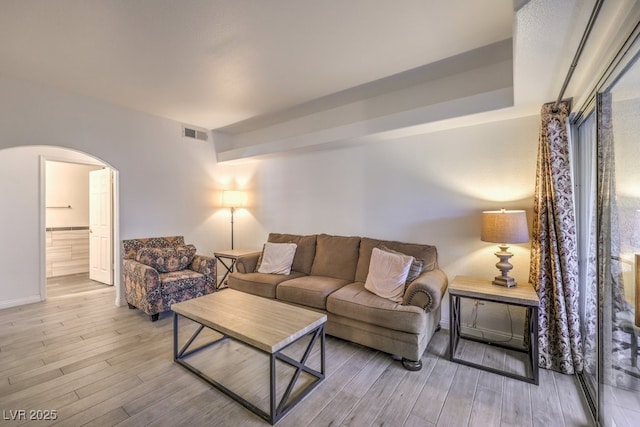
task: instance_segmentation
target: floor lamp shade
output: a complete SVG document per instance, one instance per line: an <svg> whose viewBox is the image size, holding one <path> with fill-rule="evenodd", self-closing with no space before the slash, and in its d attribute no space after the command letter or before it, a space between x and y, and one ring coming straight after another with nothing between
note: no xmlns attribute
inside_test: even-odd
<svg viewBox="0 0 640 427"><path fill-rule="evenodd" d="M516 285L515 280L507 275L513 267L508 260L514 255L507 251L509 243L525 243L529 241L529 235L525 210L501 210L499 211L486 211L482 213L482 221L481 240L487 242L498 243L501 250L495 254L501 260L495 265L501 272L500 276L495 277L493 284L510 287Z"/></svg>
<svg viewBox="0 0 640 427"><path fill-rule="evenodd" d="M244 197L242 192L237 190L227 190L223 191L222 198L222 203L223 207L232 208L237 208L242 206Z"/></svg>

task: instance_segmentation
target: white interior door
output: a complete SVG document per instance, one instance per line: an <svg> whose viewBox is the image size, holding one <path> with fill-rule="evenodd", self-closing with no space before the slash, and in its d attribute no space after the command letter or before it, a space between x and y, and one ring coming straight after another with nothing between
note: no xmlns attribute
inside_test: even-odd
<svg viewBox="0 0 640 427"><path fill-rule="evenodd" d="M89 246L90 254L90 279L111 285L113 284L112 252L112 207L113 203L112 192L112 171L108 168L101 169L89 172L89 184L90 242Z"/></svg>

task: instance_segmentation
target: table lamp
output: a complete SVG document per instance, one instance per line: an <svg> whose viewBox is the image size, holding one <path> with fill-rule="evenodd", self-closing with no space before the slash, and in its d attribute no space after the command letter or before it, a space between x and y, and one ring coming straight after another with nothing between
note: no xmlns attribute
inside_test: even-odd
<svg viewBox="0 0 640 427"><path fill-rule="evenodd" d="M508 251L508 244L513 243L524 243L529 241L528 227L527 225L526 214L524 210L507 210L503 209L498 211L486 211L482 212L482 223L481 240L486 242L499 243L500 251L494 254L500 259L496 266L501 272L501 276L496 276L492 283L495 285L510 287L516 286L515 280L507 274L513 267L508 260L514 255Z"/></svg>

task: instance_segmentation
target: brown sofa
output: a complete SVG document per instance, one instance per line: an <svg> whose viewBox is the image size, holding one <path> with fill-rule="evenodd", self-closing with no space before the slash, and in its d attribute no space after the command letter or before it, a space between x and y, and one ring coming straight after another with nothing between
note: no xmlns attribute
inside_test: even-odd
<svg viewBox="0 0 640 427"><path fill-rule="evenodd" d="M228 286L234 289L269 298L273 298L326 313L328 318L325 329L328 334L373 348L402 358L403 366L410 370L418 370L422 368L421 357L435 331L439 329L441 301L448 283L447 277L437 264L437 252L435 246L379 240L363 237L336 236L324 234L303 236L298 235L271 233L268 238L269 243L297 243L290 275L269 274L256 272L259 256L255 254L239 258L236 264L237 271L229 275ZM382 246L408 255L424 262L420 275L406 287L402 303L397 303L368 291L364 286L367 276L373 248Z"/></svg>

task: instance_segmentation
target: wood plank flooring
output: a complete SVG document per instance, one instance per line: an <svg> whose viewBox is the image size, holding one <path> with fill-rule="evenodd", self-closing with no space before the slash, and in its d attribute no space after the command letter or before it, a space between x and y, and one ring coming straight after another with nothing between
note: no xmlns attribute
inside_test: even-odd
<svg viewBox="0 0 640 427"><path fill-rule="evenodd" d="M0 425L113 426L240 426L262 426L268 424L172 361L172 317L165 312L156 323L137 310L114 306L115 290L84 279L86 287L82 290L82 277L72 276L69 280L70 293L64 292L65 280L56 279L56 285L48 289L47 302L0 310ZM542 369L540 385L536 386L447 361L448 330L441 330L434 337L423 357L423 370L410 373L388 355L332 337L327 337L327 378L318 387L279 422L278 426L586 426L593 425L575 378ZM265 397L264 362L244 346L227 341L213 352L212 369L220 375L228 377L238 391L259 401ZM486 349L462 349L480 360L496 361L502 356L490 347ZM47 411L55 411L56 420L30 420L30 415L47 415ZM184 336L194 329L193 325L181 321L180 332ZM206 363L205 351L198 356ZM30 409L44 412L29 414Z"/></svg>

